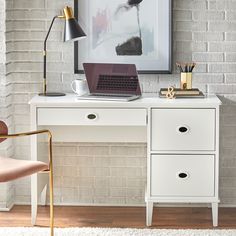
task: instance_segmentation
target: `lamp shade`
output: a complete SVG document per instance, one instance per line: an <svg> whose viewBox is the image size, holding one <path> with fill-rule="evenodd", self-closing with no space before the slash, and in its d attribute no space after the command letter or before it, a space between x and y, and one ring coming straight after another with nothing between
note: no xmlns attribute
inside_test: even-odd
<svg viewBox="0 0 236 236"><path fill-rule="evenodd" d="M86 35L83 30L80 26L76 20L73 15L72 8L68 7L65 7L64 12L66 20L65 18L64 38L64 41L70 41L70 40L74 41L79 40L85 37L86 37Z"/></svg>

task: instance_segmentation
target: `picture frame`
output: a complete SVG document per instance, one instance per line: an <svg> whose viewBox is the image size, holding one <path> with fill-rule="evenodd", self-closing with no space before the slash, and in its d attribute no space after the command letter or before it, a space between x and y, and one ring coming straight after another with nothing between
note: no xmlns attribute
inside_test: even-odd
<svg viewBox="0 0 236 236"><path fill-rule="evenodd" d="M86 33L87 38L74 42L74 72L77 74L83 73L83 62L106 63L117 63L136 64L137 69L139 74L168 74L172 72L172 0L129 0L123 2L120 0L74 0L74 5L75 17Z"/></svg>

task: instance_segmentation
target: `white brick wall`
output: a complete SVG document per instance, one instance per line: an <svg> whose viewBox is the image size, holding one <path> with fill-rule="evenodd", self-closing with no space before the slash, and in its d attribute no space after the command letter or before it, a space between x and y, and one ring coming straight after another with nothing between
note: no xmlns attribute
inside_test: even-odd
<svg viewBox="0 0 236 236"><path fill-rule="evenodd" d="M222 204L236 205L236 110L235 102L236 98L236 4L236 0L173 0L173 40L173 62L180 61L197 61L197 66L193 78L193 85L209 93L217 93L222 98L223 104L221 111L220 158L221 162L220 171L220 195ZM143 193L145 178L145 154L139 155L140 150L144 152L145 144L138 145L134 144L85 144L55 144L56 192L56 200L57 204L66 203L97 203L138 204L143 203ZM43 46L43 40L51 20L54 15L58 14L65 5L73 5L73 1L39 0L7 0L7 28L13 29L8 34L7 46L9 50L7 56L8 61L7 65L9 82L12 86L12 90L5 84L0 89L6 94L12 94L12 109L14 113L15 130L20 131L29 129L29 107L27 103L30 98L42 89L42 58L41 53ZM53 27L48 44L48 70L49 90L70 91L70 82L79 75L73 75L73 43L62 43L62 32L63 24L58 20ZM173 75L156 75L140 76L143 91L149 93L156 93L160 88L179 83L179 75L174 64ZM29 179L17 181L16 188L16 202L29 202L30 191L28 183ZM22 158L23 154L29 159L29 147L27 141L17 141L15 147L15 158ZM10 114L10 106L4 109L4 114ZM0 60L5 55L0 53ZM65 154L66 158L61 157L61 153ZM77 167L72 163L79 163ZM0 23L0 32L3 27ZM0 64L0 74L2 69Z"/></svg>
<svg viewBox="0 0 236 236"><path fill-rule="evenodd" d="M2 94L5 94L5 42L4 44L5 38L5 34L4 36L5 30L5 6L4 1L0 0L0 5L4 5L3 6L0 10L0 55L0 119L4 119L5 117L5 96ZM1 184L0 187L0 208L4 208L6 204L6 192L5 188L6 188L5 184ZM2 146L0 150L3 155L5 152Z"/></svg>
<svg viewBox="0 0 236 236"><path fill-rule="evenodd" d="M112 143L90 144L75 144L71 143L67 144L59 143L54 146L55 168L55 198L58 204L81 204L92 203L97 204L101 203L112 204L133 204L142 203L144 198L144 194L146 174L144 170L146 165L146 145L134 144L130 145Z"/></svg>
<svg viewBox="0 0 236 236"><path fill-rule="evenodd" d="M6 55L8 51L8 46L6 45L6 41L8 29L6 29L6 25L5 21L6 15L6 1L0 0L0 4L1 8L0 9L0 119L6 122L10 130L12 130L12 119L11 92L12 86L10 81L10 77L8 74L8 70L7 66L8 62ZM14 201L14 187L13 183L0 183L0 209L7 209L11 207ZM5 156L13 156L13 147L11 141L6 141L0 144L0 155ZM10 6L12 2L11 0L7 2L7 7L11 7Z"/></svg>

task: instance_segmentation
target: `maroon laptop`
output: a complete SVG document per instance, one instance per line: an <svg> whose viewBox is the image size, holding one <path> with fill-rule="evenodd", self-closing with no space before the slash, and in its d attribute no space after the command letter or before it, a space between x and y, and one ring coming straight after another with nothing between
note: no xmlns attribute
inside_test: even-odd
<svg viewBox="0 0 236 236"><path fill-rule="evenodd" d="M84 63L83 65L88 85L89 90L89 94L78 97L82 99L113 100L121 100L128 101L136 99L141 96L141 91L136 68L135 64L120 64L98 63Z"/></svg>

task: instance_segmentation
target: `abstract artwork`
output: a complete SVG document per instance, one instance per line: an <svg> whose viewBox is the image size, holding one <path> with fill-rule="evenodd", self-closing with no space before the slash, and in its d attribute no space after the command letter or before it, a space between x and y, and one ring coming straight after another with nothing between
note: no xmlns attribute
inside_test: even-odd
<svg viewBox="0 0 236 236"><path fill-rule="evenodd" d="M143 1L141 0L128 0L128 2L123 4L118 5L116 10L115 13L116 18L122 11L128 11L132 9L133 7L136 8L137 12L137 20L138 34L139 35L133 36L130 38L125 42L120 45L117 45L116 48L116 54L119 55L142 55L142 36L141 32L140 19L139 13L140 3Z"/></svg>
<svg viewBox="0 0 236 236"><path fill-rule="evenodd" d="M87 38L75 45L75 71L78 73L83 71L82 63L86 62L117 63L129 63L136 64L138 70L142 73L169 73L171 70L171 0L75 0L75 6L79 21L87 35Z"/></svg>

